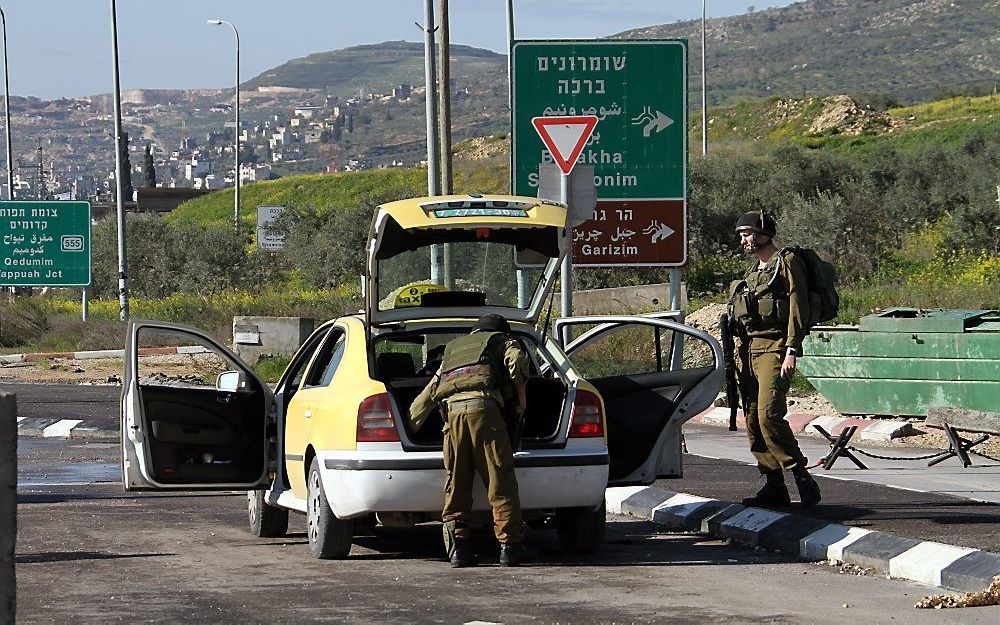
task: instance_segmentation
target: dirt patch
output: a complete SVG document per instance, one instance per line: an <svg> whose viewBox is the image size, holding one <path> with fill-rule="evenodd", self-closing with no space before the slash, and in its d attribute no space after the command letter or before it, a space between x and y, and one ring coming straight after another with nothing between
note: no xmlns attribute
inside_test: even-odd
<svg viewBox="0 0 1000 625"><path fill-rule="evenodd" d="M869 106L862 107L852 97L845 95L839 95L828 99L825 104L823 110L814 120L809 129L810 133L818 134L830 131L852 136L860 135L864 132L892 132L895 128L902 126L905 122L884 112L877 111Z"/></svg>
<svg viewBox="0 0 1000 625"><path fill-rule="evenodd" d="M76 359L55 358L37 362L0 365L0 383L95 384L120 385L125 363L122 359ZM167 355L147 356L140 359L140 374L145 368L148 374L183 381L212 378L220 372L219 359L213 355L203 354L187 354L183 355Z"/></svg>

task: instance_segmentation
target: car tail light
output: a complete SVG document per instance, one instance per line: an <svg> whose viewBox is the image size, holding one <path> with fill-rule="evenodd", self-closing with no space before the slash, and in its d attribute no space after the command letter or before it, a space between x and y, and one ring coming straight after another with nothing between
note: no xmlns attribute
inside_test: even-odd
<svg viewBox="0 0 1000 625"><path fill-rule="evenodd" d="M580 438L604 436L604 424L600 398L594 393L583 390L578 390L573 405L569 437Z"/></svg>
<svg viewBox="0 0 1000 625"><path fill-rule="evenodd" d="M395 442L400 440L397 432L388 394L384 393L371 396L361 402L358 413L357 432L357 442Z"/></svg>

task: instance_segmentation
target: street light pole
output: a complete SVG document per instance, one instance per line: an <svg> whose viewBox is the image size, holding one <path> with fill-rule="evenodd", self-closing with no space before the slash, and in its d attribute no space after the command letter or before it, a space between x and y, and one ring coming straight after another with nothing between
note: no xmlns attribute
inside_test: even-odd
<svg viewBox="0 0 1000 625"><path fill-rule="evenodd" d="M13 200L12 146L10 116L7 53L6 18L2 7L0 7L0 21L2 21L3 47L4 100L7 164L8 200Z"/></svg>
<svg viewBox="0 0 1000 625"><path fill-rule="evenodd" d="M235 170L234 205L234 227L239 233L240 207L240 95L240 47L238 31L234 25L227 21L216 19L211 19L206 22L211 25L227 25L232 29L235 36L236 48L236 69L235 74L236 78L235 89Z"/></svg>
<svg viewBox="0 0 1000 625"><path fill-rule="evenodd" d="M708 147L708 124L707 95L707 61L706 52L707 48L706 39L707 29L706 25L707 17L707 0L703 0L702 29L702 109L703 117L702 130L703 134L702 141L703 155L707 155Z"/></svg>
<svg viewBox="0 0 1000 625"><path fill-rule="evenodd" d="M439 158L440 149L438 129L437 90L437 73L434 34L435 30L434 0L424 0L424 25L416 24L424 31L425 57L425 75L426 93L425 104L426 116L428 197L441 195ZM431 281L443 286L445 282L444 268L445 262L443 246L439 244L431 245Z"/></svg>
<svg viewBox="0 0 1000 625"><path fill-rule="evenodd" d="M128 288L127 284L126 227L124 204L124 175L130 175L123 171L122 142L121 102L119 72L117 24L115 0L110 0L112 35L113 42L114 106L114 117L116 172L117 224L119 267L119 289L120 321L127 321L129 317Z"/></svg>

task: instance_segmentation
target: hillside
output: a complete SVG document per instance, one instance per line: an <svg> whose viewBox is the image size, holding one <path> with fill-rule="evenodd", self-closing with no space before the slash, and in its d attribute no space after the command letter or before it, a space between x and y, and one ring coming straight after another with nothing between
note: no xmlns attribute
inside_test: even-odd
<svg viewBox="0 0 1000 625"><path fill-rule="evenodd" d="M710 102L731 103L748 97L776 95L799 96L838 93L887 93L908 101L923 100L949 87L977 84L990 86L1000 78L1000 54L996 34L1000 28L1000 0L810 0L785 7L708 20L707 38ZM626 38L688 38L691 45L691 88L701 89L701 28L700 19L631 30L612 36Z"/></svg>
<svg viewBox="0 0 1000 625"><path fill-rule="evenodd" d="M357 95L359 91L391 92L392 88L400 84L424 85L424 47L420 43L394 41L318 53L294 59L262 73L245 84L248 89L255 89L261 87L284 87L300 89L317 89L345 98ZM451 48L452 60L452 77L459 83L488 83L505 80L506 57L492 51L454 44Z"/></svg>

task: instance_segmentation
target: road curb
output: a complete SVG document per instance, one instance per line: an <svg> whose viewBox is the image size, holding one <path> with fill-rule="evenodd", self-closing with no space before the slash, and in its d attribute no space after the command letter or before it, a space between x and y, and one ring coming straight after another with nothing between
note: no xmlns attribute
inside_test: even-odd
<svg viewBox="0 0 1000 625"><path fill-rule="evenodd" d="M33 362L56 359L77 360L119 358L124 358L124 349L116 350L90 350L70 352L33 353L0 355L0 364L6 365ZM141 348L138 352L139 356L208 353L208 349L201 346L179 346L175 347Z"/></svg>
<svg viewBox="0 0 1000 625"><path fill-rule="evenodd" d="M913 433L912 423L897 419L869 419L845 417L820 416L806 413L791 413L785 416L793 432L820 435L815 426L821 427L833 436L837 436L849 426L857 426L856 438L862 440L886 442L890 440L907 436ZM690 421L707 425L729 427L730 411L728 407L715 407L694 416ZM746 427L743 411L737 410L737 429L745 431Z"/></svg>
<svg viewBox="0 0 1000 625"><path fill-rule="evenodd" d="M608 512L638 517L676 531L696 531L755 547L761 547L811 561L827 560L847 563L890 576L961 592L975 592L987 587L1000 572L1000 555L980 550L915 539L833 523L789 513L758 508L650 487L622 487L606 489L606 504Z"/></svg>
<svg viewBox="0 0 1000 625"><path fill-rule="evenodd" d="M119 439L119 430L117 422L112 429L91 425L86 420L74 419L56 419L17 417L17 432L19 437L58 438L66 438L78 440L115 441Z"/></svg>

